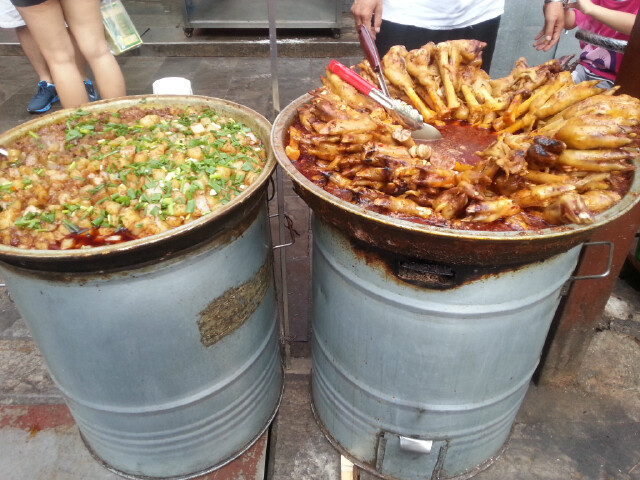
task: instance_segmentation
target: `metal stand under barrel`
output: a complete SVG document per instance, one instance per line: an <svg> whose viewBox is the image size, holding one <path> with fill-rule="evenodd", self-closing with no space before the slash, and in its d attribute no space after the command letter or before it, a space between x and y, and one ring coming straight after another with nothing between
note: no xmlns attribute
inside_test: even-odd
<svg viewBox="0 0 640 480"><path fill-rule="evenodd" d="M292 244L294 239L292 234L292 242L286 243L286 221L285 217L283 175L280 167L276 165L276 186L275 191L277 203L278 233L279 243L273 249L278 252L279 264L278 287L278 310L280 314L280 326L281 340L284 352L284 360L285 368L290 367L289 319L286 251L282 249ZM276 0L267 0L269 32L270 58L272 85L272 96L274 119L280 111L280 106L278 76L277 43L276 16Z"/></svg>

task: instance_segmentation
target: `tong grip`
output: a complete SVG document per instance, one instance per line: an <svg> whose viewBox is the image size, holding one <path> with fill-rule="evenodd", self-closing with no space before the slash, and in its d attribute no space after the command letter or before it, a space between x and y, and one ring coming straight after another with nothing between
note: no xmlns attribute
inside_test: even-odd
<svg viewBox="0 0 640 480"><path fill-rule="evenodd" d="M363 24L359 24L357 29L360 41L362 47L366 57L370 64L373 70L377 73L381 73L381 63L377 48L369 31Z"/></svg>

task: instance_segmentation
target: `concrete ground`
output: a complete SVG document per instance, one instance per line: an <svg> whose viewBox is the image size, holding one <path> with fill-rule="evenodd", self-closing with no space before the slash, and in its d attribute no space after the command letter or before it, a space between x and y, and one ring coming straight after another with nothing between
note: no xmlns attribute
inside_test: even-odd
<svg viewBox="0 0 640 480"><path fill-rule="evenodd" d="M640 283L638 272L628 267L619 278L575 385L531 385L516 419L511 436L500 458L473 478L481 480L640 480ZM94 460L84 447L59 391L51 380L29 332L4 288L0 288L0 480L46 480L119 479ZM222 37L207 33L187 39L181 29L177 2L158 0L135 12L136 24L145 33L146 48L120 58L129 94L150 93L153 80L169 75L190 78L194 93L228 99L246 105L273 120L271 71L265 38L241 32ZM201 478L211 480L269 479L340 480L340 454L326 439L311 414L309 391L311 364L308 347L308 289L304 281L295 283L308 273L308 211L286 183L286 207L300 236L289 261L293 277L289 281L292 324L289 338L294 356L287 368L285 390L279 412L269 431L238 462ZM321 34L295 33L281 45L278 75L281 106L285 105L316 86L330 57L350 65L362 59L352 33L347 27L340 40ZM37 79L9 33L0 31L0 132L33 118L25 109ZM360 480L373 480L373 475L360 470Z"/></svg>

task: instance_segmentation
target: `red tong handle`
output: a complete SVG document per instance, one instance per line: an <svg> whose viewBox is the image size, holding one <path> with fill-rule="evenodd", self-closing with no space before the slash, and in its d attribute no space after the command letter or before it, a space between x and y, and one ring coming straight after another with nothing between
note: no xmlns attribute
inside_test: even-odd
<svg viewBox="0 0 640 480"><path fill-rule="evenodd" d="M349 68L337 61L332 59L330 62L328 67L330 71L337 75L343 80L354 87L360 92L368 96L372 89L375 89L376 87Z"/></svg>
<svg viewBox="0 0 640 480"><path fill-rule="evenodd" d="M382 73L381 63L378 51L374 41L368 29L362 24L357 27L359 39L364 52L371 66L375 72Z"/></svg>

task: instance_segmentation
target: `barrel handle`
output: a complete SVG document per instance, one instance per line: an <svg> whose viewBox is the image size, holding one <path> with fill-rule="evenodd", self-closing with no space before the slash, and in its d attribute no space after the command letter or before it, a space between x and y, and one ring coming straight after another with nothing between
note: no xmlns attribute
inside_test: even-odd
<svg viewBox="0 0 640 480"><path fill-rule="evenodd" d="M599 241L595 242L585 242L582 247L583 249L586 247L596 245L607 245L609 248L608 258L606 267L605 271L599 274L577 276L573 276L569 277L568 282L576 281L579 280L594 279L607 277L611 271L613 260L613 254L614 246L613 242L607 241Z"/></svg>
<svg viewBox="0 0 640 480"><path fill-rule="evenodd" d="M291 241L283 244L272 246L273 250L279 249L293 245L295 242L295 237L301 235L294 229L292 220L287 214L283 214L285 225L290 234ZM281 216L276 213L277 214L270 214L268 218L279 217Z"/></svg>

